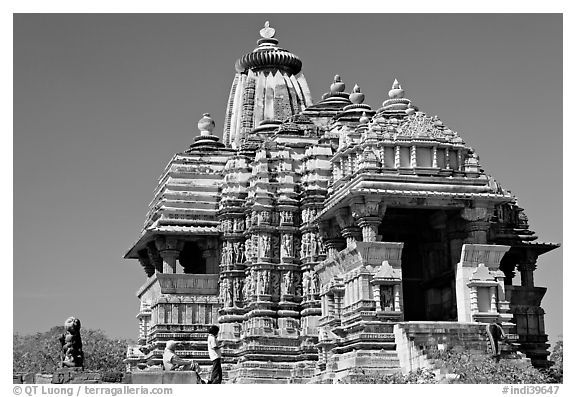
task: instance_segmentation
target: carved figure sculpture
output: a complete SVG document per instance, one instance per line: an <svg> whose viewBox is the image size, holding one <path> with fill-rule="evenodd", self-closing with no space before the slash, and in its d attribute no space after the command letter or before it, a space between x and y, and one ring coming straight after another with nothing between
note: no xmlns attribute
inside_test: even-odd
<svg viewBox="0 0 576 397"><path fill-rule="evenodd" d="M79 367L84 368L84 354L82 348L82 342L80 333L81 325L80 320L74 317L69 317L64 323L65 333L60 336L59 340L61 344L61 363L62 367Z"/></svg>
<svg viewBox="0 0 576 397"><path fill-rule="evenodd" d="M269 257L270 245L270 236L266 235L262 235L260 240L261 244L261 248L260 257Z"/></svg>
<svg viewBox="0 0 576 397"><path fill-rule="evenodd" d="M318 250L318 255L326 255L326 250L322 240L320 236L318 235L315 237L317 238Z"/></svg>
<svg viewBox="0 0 576 397"><path fill-rule="evenodd" d="M225 279L221 279L219 282L219 299L222 304L224 304L225 300Z"/></svg>
<svg viewBox="0 0 576 397"><path fill-rule="evenodd" d="M237 263L240 262L240 258L239 245L241 243L234 243L233 246L233 255L234 253L233 259L233 263Z"/></svg>
<svg viewBox="0 0 576 397"><path fill-rule="evenodd" d="M284 234L283 236L282 234L281 255L283 257L292 257L293 238L291 234Z"/></svg>
<svg viewBox="0 0 576 397"><path fill-rule="evenodd" d="M302 284L302 289L303 289L302 294L305 298L306 297L310 294L310 285L311 281L309 272L305 272L303 275Z"/></svg>
<svg viewBox="0 0 576 397"><path fill-rule="evenodd" d="M252 284L252 280L251 273L249 273L245 278L242 290L243 299L245 300L248 299L251 294Z"/></svg>
<svg viewBox="0 0 576 397"><path fill-rule="evenodd" d="M251 246L252 244L252 255L253 261L256 257L257 258L259 251L259 239L258 235L252 235L251 242L252 240Z"/></svg>
<svg viewBox="0 0 576 397"><path fill-rule="evenodd" d="M229 265L233 264L234 259L233 254L234 254L232 246L228 243L230 245L227 245L226 250L226 264Z"/></svg>
<svg viewBox="0 0 576 397"><path fill-rule="evenodd" d="M239 278L234 278L233 282L234 290L233 289L234 295L234 303L242 301L243 281Z"/></svg>
<svg viewBox="0 0 576 397"><path fill-rule="evenodd" d="M227 307L231 307L233 304L233 286L231 281L227 279L226 280L225 300L225 302L224 306Z"/></svg>
<svg viewBox="0 0 576 397"><path fill-rule="evenodd" d="M288 271L284 274L283 278L282 289L281 293L284 295L288 295L292 294L292 271Z"/></svg>
<svg viewBox="0 0 576 397"><path fill-rule="evenodd" d="M258 295L264 294L264 275L262 271L257 273L257 281L256 290Z"/></svg>
<svg viewBox="0 0 576 397"><path fill-rule="evenodd" d="M318 274L315 272L313 272L312 275L311 290L311 294L315 294L313 295L319 294L320 290L320 282Z"/></svg>
<svg viewBox="0 0 576 397"><path fill-rule="evenodd" d="M245 255L244 244L242 243L238 243L238 257L237 262L240 263L244 263L245 259L246 259Z"/></svg>
<svg viewBox="0 0 576 397"><path fill-rule="evenodd" d="M260 211L260 224L265 223L269 223L270 221L270 212L266 211L262 211L261 213Z"/></svg>
<svg viewBox="0 0 576 397"><path fill-rule="evenodd" d="M270 271L268 270L264 270L263 272L264 278L263 276L264 281L263 286L263 294L269 294L270 286Z"/></svg>
<svg viewBox="0 0 576 397"><path fill-rule="evenodd" d="M310 256L316 256L317 254L317 244L316 235L314 234L309 234L310 244Z"/></svg>
<svg viewBox="0 0 576 397"><path fill-rule="evenodd" d="M310 236L309 234L305 234L303 237L302 242L301 257L304 258L309 256L310 254Z"/></svg>
<svg viewBox="0 0 576 397"><path fill-rule="evenodd" d="M257 283L257 276L254 270L252 268L250 271L250 283L249 296L253 295L256 293Z"/></svg>
<svg viewBox="0 0 576 397"><path fill-rule="evenodd" d="M251 239L247 239L244 244L245 252L245 256L246 260L251 260Z"/></svg>
<svg viewBox="0 0 576 397"><path fill-rule="evenodd" d="M220 263L220 265L226 265L226 249L225 245L222 249Z"/></svg>

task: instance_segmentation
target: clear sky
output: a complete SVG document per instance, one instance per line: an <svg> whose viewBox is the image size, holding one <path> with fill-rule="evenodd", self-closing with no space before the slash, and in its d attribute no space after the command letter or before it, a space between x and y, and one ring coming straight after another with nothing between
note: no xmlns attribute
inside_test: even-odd
<svg viewBox="0 0 576 397"><path fill-rule="evenodd" d="M436 114L478 152L483 168L517 196L540 240L562 243L562 16L558 14L420 14L343 14L333 15L279 14L205 15L183 14L18 14L14 16L14 180L13 287L14 331L25 333L44 331L75 314L87 328L101 328L111 335L136 339L139 302L134 294L146 277L138 262L121 258L139 235L159 175L174 153L185 150L197 134L196 123L205 111L212 114L220 136L236 58L254 49L260 28L268 19L283 47L299 56L315 102L327 91L335 73L341 75L349 90L358 83L372 108L380 107L395 77L399 79L408 97L425 113ZM549 287L543 302L547 331L553 341L562 333L562 248L541 256L535 276L536 285Z"/></svg>

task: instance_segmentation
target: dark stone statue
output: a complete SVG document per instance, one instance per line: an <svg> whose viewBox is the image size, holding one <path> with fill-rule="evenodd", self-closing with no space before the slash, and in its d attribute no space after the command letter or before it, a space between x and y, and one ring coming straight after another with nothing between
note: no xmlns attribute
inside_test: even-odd
<svg viewBox="0 0 576 397"><path fill-rule="evenodd" d="M59 339L62 347L61 354L61 364L63 368L68 367L84 368L84 356L82 348L82 342L80 332L81 325L80 320L74 317L70 317L64 322L65 334L61 335Z"/></svg>
<svg viewBox="0 0 576 397"><path fill-rule="evenodd" d="M503 329L499 323L489 323L486 327L492 351L493 357L497 363L500 359L502 354L502 344L508 342L506 335Z"/></svg>

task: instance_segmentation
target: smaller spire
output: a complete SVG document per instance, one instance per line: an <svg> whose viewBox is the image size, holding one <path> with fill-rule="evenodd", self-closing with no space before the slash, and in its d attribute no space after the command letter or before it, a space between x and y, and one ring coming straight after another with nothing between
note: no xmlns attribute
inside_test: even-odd
<svg viewBox="0 0 576 397"><path fill-rule="evenodd" d="M401 86L397 79L395 79L391 89L388 94L390 99L399 99L404 97L404 91Z"/></svg>
<svg viewBox="0 0 576 397"><path fill-rule="evenodd" d="M345 89L345 85L342 81L341 76L337 74L334 76L334 80L330 87L330 92L333 93L343 92Z"/></svg>
<svg viewBox="0 0 576 397"><path fill-rule="evenodd" d="M215 122L211 117L209 113L204 113L202 118L198 122L197 126L200 131L200 135L194 138L194 143L190 147L187 152L193 151L204 150L214 150L225 147L223 143L219 142L219 137L211 134L215 127Z"/></svg>
<svg viewBox="0 0 576 397"><path fill-rule="evenodd" d="M359 120L360 124L368 124L370 120L371 119L367 116L366 112L363 112L362 115Z"/></svg>
<svg viewBox="0 0 576 397"><path fill-rule="evenodd" d="M361 104L364 102L365 96L360 90L360 88L356 83L353 89L353 91L349 97L350 101L354 104Z"/></svg>
<svg viewBox="0 0 576 397"><path fill-rule="evenodd" d="M202 118L199 121L197 126L200 131L200 136L205 136L212 135L212 131L213 131L215 127L215 123L213 119L211 117L209 113L204 113Z"/></svg>
<svg viewBox="0 0 576 397"><path fill-rule="evenodd" d="M275 29L270 27L269 21L266 21L264 25L264 28L260 30L260 34L262 38L267 39L273 38L275 35Z"/></svg>

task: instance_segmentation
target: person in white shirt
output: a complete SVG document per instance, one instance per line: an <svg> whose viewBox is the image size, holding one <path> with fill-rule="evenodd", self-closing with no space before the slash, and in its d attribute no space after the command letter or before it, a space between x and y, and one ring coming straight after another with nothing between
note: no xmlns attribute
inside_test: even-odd
<svg viewBox="0 0 576 397"><path fill-rule="evenodd" d="M217 337L219 330L219 326L211 325L208 330L208 338L207 340L209 357L212 362L212 369L210 378L208 381L209 384L222 384L221 352L222 344L219 343Z"/></svg>

